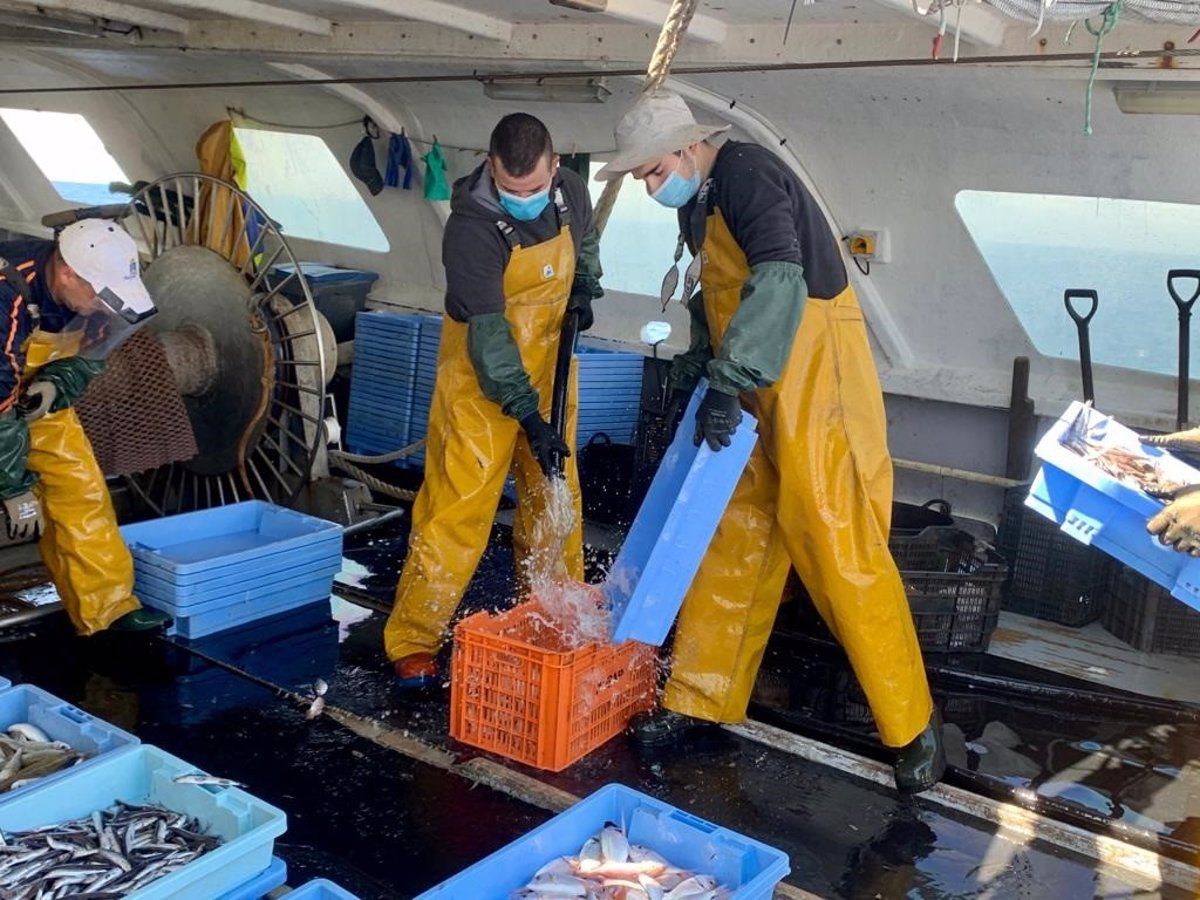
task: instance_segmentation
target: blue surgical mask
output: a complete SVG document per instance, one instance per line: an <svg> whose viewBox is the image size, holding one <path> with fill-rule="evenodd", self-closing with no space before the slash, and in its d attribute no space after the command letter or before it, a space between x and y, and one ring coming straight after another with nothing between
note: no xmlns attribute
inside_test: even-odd
<svg viewBox="0 0 1200 900"><path fill-rule="evenodd" d="M678 168L667 177L655 192L651 194L652 198L662 205L671 208L682 208L695 196L699 189L701 182L700 174L693 158L693 172L691 176L686 178L681 175Z"/></svg>
<svg viewBox="0 0 1200 900"><path fill-rule="evenodd" d="M532 221L538 218L549 203L550 195L549 185L545 190L525 197L517 196L497 189L500 205L510 216L519 221Z"/></svg>

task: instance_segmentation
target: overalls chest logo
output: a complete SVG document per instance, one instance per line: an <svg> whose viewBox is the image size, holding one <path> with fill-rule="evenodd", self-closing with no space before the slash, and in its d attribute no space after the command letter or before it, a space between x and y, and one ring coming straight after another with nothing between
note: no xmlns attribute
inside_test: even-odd
<svg viewBox="0 0 1200 900"><path fill-rule="evenodd" d="M555 272L554 268L550 263L544 266L542 273L544 279L549 280L555 276Z"/></svg>

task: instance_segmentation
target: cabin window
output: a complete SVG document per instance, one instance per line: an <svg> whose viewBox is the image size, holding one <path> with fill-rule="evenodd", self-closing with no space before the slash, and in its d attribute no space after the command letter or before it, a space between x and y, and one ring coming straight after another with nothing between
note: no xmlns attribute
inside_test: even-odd
<svg viewBox="0 0 1200 900"><path fill-rule="evenodd" d="M1040 354L1078 360L1077 328L1064 309L1064 290L1074 288L1097 290L1100 305L1090 327L1092 358L1097 363L1167 375L1176 374L1177 310L1167 290L1168 269L1200 269L1200 205L1121 199L963 190L956 197L955 206L998 285ZM1196 282L1185 279L1176 287L1185 299L1190 297ZM1192 362L1192 377L1200 376L1200 358ZM1077 304L1083 313L1091 304Z"/></svg>
<svg viewBox="0 0 1200 900"><path fill-rule="evenodd" d="M128 178L86 119L80 114L23 109L0 108L0 118L63 199L89 205L126 202L129 194L112 193L108 188L111 182L127 183Z"/></svg>
<svg viewBox="0 0 1200 900"><path fill-rule="evenodd" d="M389 243L379 224L345 171L325 142L318 136L236 127L235 132L246 162L246 190L281 227L286 236L380 252L388 251Z"/></svg>
<svg viewBox="0 0 1200 900"><path fill-rule="evenodd" d="M679 232L676 213L653 200L647 193L642 182L629 178L622 188L600 243L601 264L604 274L603 282L605 290L659 297L664 274L671 266ZM606 185L588 178L593 203L597 203ZM680 285L691 256L685 247L680 266ZM591 161L590 172L592 176L604 165L603 161Z"/></svg>

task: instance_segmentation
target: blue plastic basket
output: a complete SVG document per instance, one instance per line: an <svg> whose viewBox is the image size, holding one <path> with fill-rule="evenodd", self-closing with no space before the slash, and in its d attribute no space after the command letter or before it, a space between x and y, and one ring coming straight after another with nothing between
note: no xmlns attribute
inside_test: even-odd
<svg viewBox="0 0 1200 900"><path fill-rule="evenodd" d="M26 684L10 688L0 693L0 732L17 723L29 723L41 729L53 740L65 742L90 758L75 766L47 776L26 786L0 794L0 808L28 792L79 773L92 771L98 763L110 755L141 744L137 737L88 713L33 685Z"/></svg>
<svg viewBox="0 0 1200 900"><path fill-rule="evenodd" d="M137 585L138 595L152 594L179 607L199 607L206 603L223 600L250 591L268 589L301 576L321 573L331 568L336 572L342 565L342 548L339 540L322 550L318 557L305 550L274 555L250 578L238 570L204 582L178 585L161 576L161 571L148 566L137 567Z"/></svg>
<svg viewBox="0 0 1200 900"><path fill-rule="evenodd" d="M248 501L235 504L152 520L123 527L122 532L136 563L165 571L174 583L182 584L209 580L229 574L224 568L240 565L248 574L254 574L270 555L320 543L324 539L340 539L341 525L261 501Z"/></svg>
<svg viewBox="0 0 1200 900"><path fill-rule="evenodd" d="M109 807L117 800L136 804L155 803L199 819L208 831L222 838L225 843L181 869L129 895L130 900L212 900L257 876L271 865L274 840L286 830L286 814L240 789L173 783L176 776L195 772L197 768L155 747L140 746L99 759L89 770L74 769L69 777L32 788L0 807L0 830L11 833L87 816L94 811Z"/></svg>
<svg viewBox="0 0 1200 900"><path fill-rule="evenodd" d="M538 869L556 857L577 855L585 842L610 822L625 825L630 842L653 849L677 867L715 877L721 885L732 890L734 900L769 900L776 886L790 871L787 854L773 847L718 826L620 784L611 783L534 830L434 888L420 895L416 900L508 900L511 894L526 885Z"/></svg>
<svg viewBox="0 0 1200 900"><path fill-rule="evenodd" d="M273 857L270 866L265 870L233 890L221 895L217 900L260 900L267 894L285 884L287 877L287 870L286 863L278 857Z"/></svg>
<svg viewBox="0 0 1200 900"><path fill-rule="evenodd" d="M617 643L632 639L657 646L664 642L756 442L756 420L745 413L730 447L715 453L706 446L694 447L695 416L706 385L702 383L694 394L602 589L613 611L613 640Z"/></svg>
<svg viewBox="0 0 1200 900"><path fill-rule="evenodd" d="M309 881L285 895L290 900L360 900L356 895L352 894L334 883L325 879L317 879Z"/></svg>
<svg viewBox="0 0 1200 900"><path fill-rule="evenodd" d="M261 600L216 609L195 615L178 615L166 633L193 640L231 629L248 625L263 619L312 607L322 608L328 615L330 607L329 602L331 577L323 580L323 595L314 596L315 590L295 591L267 601Z"/></svg>
<svg viewBox="0 0 1200 900"><path fill-rule="evenodd" d="M0 691L6 690L12 686L12 682L6 678L0 677Z"/></svg>
<svg viewBox="0 0 1200 900"><path fill-rule="evenodd" d="M1075 402L1042 439L1034 452L1044 463L1033 483L1025 505L1059 524L1061 529L1082 543L1097 547L1169 590L1174 597L1200 610L1200 561L1166 547L1146 531L1147 520L1163 509L1163 503L1138 489L1112 479L1083 458L1062 446L1061 441L1077 416L1085 416L1088 429L1136 442L1136 434L1108 417ZM1172 470L1172 477L1185 482L1200 482L1200 473L1160 449L1145 446L1145 452Z"/></svg>

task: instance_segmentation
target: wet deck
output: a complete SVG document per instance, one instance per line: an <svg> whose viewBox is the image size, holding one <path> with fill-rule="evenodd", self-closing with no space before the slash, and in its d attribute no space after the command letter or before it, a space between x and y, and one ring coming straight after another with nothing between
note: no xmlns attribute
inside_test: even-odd
<svg viewBox="0 0 1200 900"><path fill-rule="evenodd" d="M620 738L562 774L553 775L498 761L480 763L475 752L448 742L445 690L403 696L393 688L381 655L382 614L368 606L388 601L406 538L403 525L347 539L347 578L359 603L334 600L334 615L293 616L182 646L165 639L78 639L58 616L0 635L0 674L36 683L213 772L245 782L253 792L289 812L289 828L277 851L289 864L291 883L328 876L365 898L412 897L543 821L565 800L617 780L780 847L791 856L790 885L819 895L848 897L1101 896L1176 896L1143 879L1043 841L1020 837L930 800L905 801L884 787L761 742L721 731L681 752L646 758ZM1066 703L1059 692L1080 684L1062 676L1047 696L1012 694L1011 685L1038 673L1019 664L972 661L976 667L935 669L937 693L962 740L951 749L964 785L979 777L1000 784L1027 784L1048 798L1184 843L1197 838L1189 813L1200 724L1187 715L1150 710L1135 719L1119 694L1099 710ZM827 735L867 755L881 755L838 651L789 632L784 616L756 697L754 716L797 733ZM512 584L505 532L499 528L465 604L475 609L505 600ZM279 691L301 691L318 676L330 681L329 715L306 722L302 707ZM991 679L1008 679L1009 688L980 689ZM501 791L473 783L480 778L504 783Z"/></svg>

